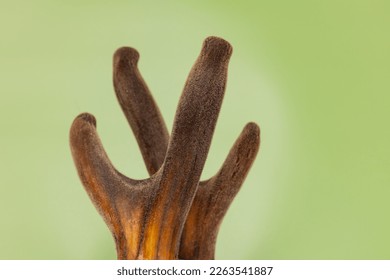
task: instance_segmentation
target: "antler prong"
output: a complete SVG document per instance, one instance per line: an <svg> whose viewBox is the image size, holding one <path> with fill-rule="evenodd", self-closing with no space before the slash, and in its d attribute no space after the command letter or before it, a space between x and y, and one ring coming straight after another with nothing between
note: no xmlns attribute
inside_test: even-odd
<svg viewBox="0 0 390 280"><path fill-rule="evenodd" d="M135 135L147 168L150 175L155 173L162 164L164 160L169 139L168 131L159 109L150 92L137 67L139 55L135 49L126 47L122 47L115 52L113 62L113 80L115 92L123 112Z"/></svg>

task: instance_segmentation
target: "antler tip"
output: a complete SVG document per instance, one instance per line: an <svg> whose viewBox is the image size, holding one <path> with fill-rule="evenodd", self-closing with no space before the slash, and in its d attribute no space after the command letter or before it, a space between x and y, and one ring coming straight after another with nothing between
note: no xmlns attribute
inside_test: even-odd
<svg viewBox="0 0 390 280"><path fill-rule="evenodd" d="M226 57L226 59L229 59L232 53L233 49L229 42L219 37L214 36L210 36L205 39L203 43L203 51L206 53L212 54L214 57L214 55Z"/></svg>
<svg viewBox="0 0 390 280"><path fill-rule="evenodd" d="M256 146L258 147L260 144L260 128L257 124L253 122L250 122L246 124L243 130L243 134L246 142Z"/></svg>
<svg viewBox="0 0 390 280"><path fill-rule="evenodd" d="M81 121L81 122L85 122L94 126L95 128L96 126L96 119L92 114L86 113L80 113L75 119L73 123L74 124Z"/></svg>
<svg viewBox="0 0 390 280"><path fill-rule="evenodd" d="M125 65L136 66L139 59L139 54L137 50L133 48L129 47L122 47L118 49L117 49L115 53L114 54L114 67L119 67L117 66Z"/></svg>
<svg viewBox="0 0 390 280"><path fill-rule="evenodd" d="M245 128L249 131L255 135L260 136L260 127L254 122L250 122L246 124Z"/></svg>

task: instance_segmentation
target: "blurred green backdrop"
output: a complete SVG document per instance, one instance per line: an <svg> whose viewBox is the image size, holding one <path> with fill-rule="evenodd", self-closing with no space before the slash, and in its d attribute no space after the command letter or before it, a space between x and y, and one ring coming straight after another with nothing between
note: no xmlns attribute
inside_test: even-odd
<svg viewBox="0 0 390 280"><path fill-rule="evenodd" d="M261 127L262 142L259 155L240 193L230 209L220 230L217 251L218 259L390 259L390 134L389 130L390 110L390 2L386 0L290 1L62 1L10 1L0 0L0 222L0 259L115 259L114 243L107 228L89 200L77 176L70 154L68 133L73 117L84 111L94 114L98 122L98 130L109 156L120 171L134 178L146 178L147 174L136 143L114 96L111 78L112 54L119 46L133 46L141 53L140 68L170 128L178 100L187 75L199 52L203 39L210 35L222 36L234 46L234 52L231 61L226 95L209 155L202 178L207 178L216 172L246 122L255 120Z"/></svg>

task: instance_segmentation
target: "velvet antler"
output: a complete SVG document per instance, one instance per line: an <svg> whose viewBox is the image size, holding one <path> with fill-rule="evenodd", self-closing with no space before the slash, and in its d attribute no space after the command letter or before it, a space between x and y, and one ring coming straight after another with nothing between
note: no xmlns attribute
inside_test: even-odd
<svg viewBox="0 0 390 280"><path fill-rule="evenodd" d="M201 52L189 75L178 105L171 137L170 138L160 112L138 70L137 65L139 56L137 51L131 48L119 48L114 56L114 86L121 107L136 137L151 178L143 180L132 180L119 173L111 164L102 146L96 131L96 122L91 114L81 114L73 122L70 133L71 150L80 178L91 199L105 220L115 239L118 259L213 259L214 255L216 238L221 221L234 197L238 191L257 153L259 145L259 127L252 122L247 125L234 145L219 172L209 180L198 183L207 156L225 90L228 64L232 49L229 43L217 37L209 37L205 41Z"/></svg>

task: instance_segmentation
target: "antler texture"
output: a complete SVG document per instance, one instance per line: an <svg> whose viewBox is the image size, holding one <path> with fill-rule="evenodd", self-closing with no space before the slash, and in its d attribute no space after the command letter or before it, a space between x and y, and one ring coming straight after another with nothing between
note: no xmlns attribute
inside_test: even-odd
<svg viewBox="0 0 390 280"><path fill-rule="evenodd" d="M150 177L143 180L136 180L129 178L117 171L110 161L96 132L96 120L91 114L84 113L75 118L70 131L70 142L73 158L80 178L89 196L111 231L115 240L118 259L214 259L215 245L219 227L227 210L241 186L258 152L260 141L259 127L254 123L247 124L233 146L221 168L215 176L203 182L199 181L208 153L225 90L229 60L232 53L232 46L222 38L208 37L204 42L201 52L190 72L178 105L172 131L170 136L157 105L152 96L137 67L139 55L135 49L126 47L119 48L114 54L113 73L114 88L120 105L136 138Z"/></svg>

